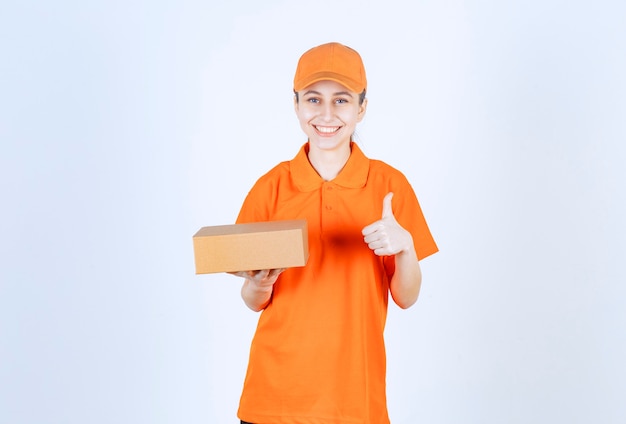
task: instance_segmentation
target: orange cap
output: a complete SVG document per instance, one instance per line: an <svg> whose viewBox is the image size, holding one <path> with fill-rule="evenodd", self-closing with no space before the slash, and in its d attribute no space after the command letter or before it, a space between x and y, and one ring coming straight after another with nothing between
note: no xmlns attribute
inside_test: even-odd
<svg viewBox="0 0 626 424"><path fill-rule="evenodd" d="M321 45L313 48L304 53L299 60L294 79L294 90L299 91L316 82L324 80L330 80L340 83L351 91L358 93L363 92L367 86L365 70L362 60L358 52L349 47L343 45L339 43L334 42Z"/></svg>

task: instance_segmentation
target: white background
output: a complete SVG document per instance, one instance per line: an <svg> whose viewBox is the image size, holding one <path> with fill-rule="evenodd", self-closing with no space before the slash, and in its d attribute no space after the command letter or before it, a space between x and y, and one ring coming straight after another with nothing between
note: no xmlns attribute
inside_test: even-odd
<svg viewBox="0 0 626 424"><path fill-rule="evenodd" d="M228 275L194 275L191 236L202 226L232 223L252 182L278 162L292 158L305 140L293 112L291 85L297 59L308 47L335 40L356 48L364 58L369 78L369 109L356 138L366 154L402 170L413 184L441 252L423 261L424 283L420 301L407 312L391 305L387 327L389 408L393 423L626 423L626 274L624 270L626 198L626 7L619 1L516 0L512 1L206 1L37 1L3 2L0 14L0 423L233 423L257 315L246 309L239 297L240 280Z"/></svg>

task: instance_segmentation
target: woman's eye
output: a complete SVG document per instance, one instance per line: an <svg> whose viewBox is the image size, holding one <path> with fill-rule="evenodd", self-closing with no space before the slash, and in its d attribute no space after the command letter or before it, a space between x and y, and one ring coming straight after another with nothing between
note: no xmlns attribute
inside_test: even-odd
<svg viewBox="0 0 626 424"><path fill-rule="evenodd" d="M349 101L346 99L340 98L342 99L337 99L336 102L337 104L341 104L346 103Z"/></svg>
<svg viewBox="0 0 626 424"><path fill-rule="evenodd" d="M306 102L313 103L319 103L319 99L315 98L310 98L306 100L308 101Z"/></svg>

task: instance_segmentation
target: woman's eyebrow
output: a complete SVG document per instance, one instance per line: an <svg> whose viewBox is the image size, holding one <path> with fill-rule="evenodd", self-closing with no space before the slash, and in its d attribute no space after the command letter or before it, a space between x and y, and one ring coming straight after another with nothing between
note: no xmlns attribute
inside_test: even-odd
<svg viewBox="0 0 626 424"><path fill-rule="evenodd" d="M353 97L351 93L347 91L344 91L340 92L334 93L334 96L344 96Z"/></svg>
<svg viewBox="0 0 626 424"><path fill-rule="evenodd" d="M351 93L347 91L343 91L339 92L333 93L333 96L346 96L353 97ZM314 90L307 90L303 95L303 96L310 95L314 95L319 96L323 95L319 92Z"/></svg>

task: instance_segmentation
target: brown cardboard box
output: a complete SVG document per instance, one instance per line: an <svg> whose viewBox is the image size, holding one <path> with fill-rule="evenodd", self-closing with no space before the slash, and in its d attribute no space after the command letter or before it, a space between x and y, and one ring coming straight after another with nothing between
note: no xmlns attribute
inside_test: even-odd
<svg viewBox="0 0 626 424"><path fill-rule="evenodd" d="M203 227L193 236L194 254L195 258L196 274L284 268L305 266L308 258L308 233L306 220L285 220L242 224Z"/></svg>

